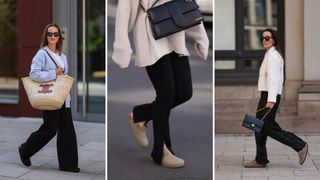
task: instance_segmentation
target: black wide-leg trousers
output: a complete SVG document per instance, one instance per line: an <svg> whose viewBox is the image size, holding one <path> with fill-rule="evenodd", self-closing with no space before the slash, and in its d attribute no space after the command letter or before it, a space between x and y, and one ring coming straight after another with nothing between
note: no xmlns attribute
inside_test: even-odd
<svg viewBox="0 0 320 180"><path fill-rule="evenodd" d="M192 84L190 68L189 61L187 56L180 56L174 52L164 56L160 59L154 64L146 67L147 72L156 92L156 96L155 100L151 103L135 106L133 110L134 122L139 122L146 121L146 123L152 119L153 121L153 127L154 143L152 152L151 156L156 163L161 164L163 152L163 148L164 142L168 148L172 153L171 147L171 143L169 125L169 118L171 109L189 100L192 96Z"/></svg>
<svg viewBox="0 0 320 180"><path fill-rule="evenodd" d="M26 156L31 157L35 154L41 149L57 134L57 152L59 164L60 167L69 168L74 168L78 167L78 156L77 143L75 131L72 119L71 108L65 108L64 104L61 109L57 110L53 110L43 111L43 123L37 131L33 132L25 142L21 146L22 151Z"/></svg>
<svg viewBox="0 0 320 180"><path fill-rule="evenodd" d="M266 146L267 138L268 136L290 147L296 151L300 151L305 146L306 142L305 142L300 138L294 134L290 132L282 130L278 123L275 121L277 110L279 106L281 98L281 96L277 94L277 99L275 105L264 119L264 125L262 131L259 133L255 133L256 149L256 159L255 157L256 162L260 163L261 164L267 164L269 161L267 155L267 151ZM267 104L268 92L266 92L262 91L260 99L257 110L264 108ZM257 112L256 117L260 119L270 110L266 108L266 109L263 110L259 112Z"/></svg>

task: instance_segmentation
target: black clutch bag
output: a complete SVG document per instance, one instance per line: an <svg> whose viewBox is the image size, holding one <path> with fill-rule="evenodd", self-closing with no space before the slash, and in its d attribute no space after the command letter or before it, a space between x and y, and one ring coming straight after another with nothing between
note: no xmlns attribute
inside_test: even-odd
<svg viewBox="0 0 320 180"><path fill-rule="evenodd" d="M254 131L258 133L261 132L262 128L263 128L264 122L263 120L267 115L270 111L272 109L268 109L270 110L265 114L261 120L251 115L247 114L246 114L242 123L242 126ZM263 108L257 111L258 112L266 108L267 107Z"/></svg>
<svg viewBox="0 0 320 180"><path fill-rule="evenodd" d="M143 10L147 13L150 23L151 28L153 32L154 37L156 40L186 29L199 24L204 20L197 4L194 0L190 2L186 2L186 0L173 0L155 7L152 7L160 0L157 0L147 11L140 0L140 4Z"/></svg>
<svg viewBox="0 0 320 180"><path fill-rule="evenodd" d="M248 114L246 114L244 119L242 123L242 126L252 130L259 133L262 129L264 124L264 121L252 116Z"/></svg>

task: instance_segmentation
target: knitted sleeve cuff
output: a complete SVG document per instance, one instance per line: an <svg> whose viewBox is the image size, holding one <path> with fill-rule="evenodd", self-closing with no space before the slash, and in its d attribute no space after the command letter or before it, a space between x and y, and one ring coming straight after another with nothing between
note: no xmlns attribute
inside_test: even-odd
<svg viewBox="0 0 320 180"><path fill-rule="evenodd" d="M131 50L115 49L114 50L112 57L113 61L117 64L122 68L127 68L129 65L131 58L132 50L130 49Z"/></svg>
<svg viewBox="0 0 320 180"><path fill-rule="evenodd" d="M267 102L274 102L275 104L277 97L277 93L272 91L269 91L268 94Z"/></svg>
<svg viewBox="0 0 320 180"><path fill-rule="evenodd" d="M204 45L196 42L195 45L194 43L196 53L202 58L206 60L208 55L208 51L209 49L208 45Z"/></svg>

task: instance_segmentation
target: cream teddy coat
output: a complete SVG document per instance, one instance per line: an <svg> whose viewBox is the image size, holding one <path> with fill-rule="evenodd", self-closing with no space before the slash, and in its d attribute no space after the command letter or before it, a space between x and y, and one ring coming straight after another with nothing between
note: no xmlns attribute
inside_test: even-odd
<svg viewBox="0 0 320 180"><path fill-rule="evenodd" d="M135 65L139 67L143 67L151 65L157 62L161 57L174 51L175 52L182 55L189 55L189 52L186 46L186 35L191 38L195 45L194 46L198 55L204 59L206 59L208 54L209 42L206 32L202 23L198 25L188 29L163 38L156 40L154 39L147 15L142 9L139 4L139 0L119 0L116 14L115 33L115 40L113 46L114 49L112 59L122 68L128 67L131 59L132 51L129 38L129 33L133 31L133 43L135 47ZM143 6L148 10L156 0L141 0ZM160 0L155 6L162 4L171 0Z"/></svg>

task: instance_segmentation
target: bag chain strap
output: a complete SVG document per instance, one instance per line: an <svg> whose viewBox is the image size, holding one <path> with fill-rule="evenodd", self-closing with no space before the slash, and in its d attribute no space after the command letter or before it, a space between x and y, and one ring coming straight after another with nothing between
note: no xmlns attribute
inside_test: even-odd
<svg viewBox="0 0 320 180"><path fill-rule="evenodd" d="M263 120L268 114L271 110L271 108L270 108L267 113L263 116L261 120ZM268 107L264 107L260 109L255 112L256 113L261 111L267 108Z"/></svg>

